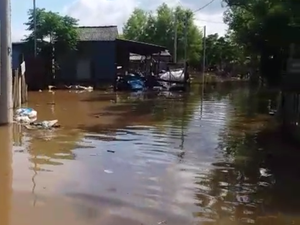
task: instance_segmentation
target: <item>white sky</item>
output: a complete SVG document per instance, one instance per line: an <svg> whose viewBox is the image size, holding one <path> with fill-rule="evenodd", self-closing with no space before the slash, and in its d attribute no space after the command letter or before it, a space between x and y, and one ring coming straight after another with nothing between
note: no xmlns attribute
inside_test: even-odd
<svg viewBox="0 0 300 225"><path fill-rule="evenodd" d="M203 1L189 0L174 1L168 0L164 1L160 0L94 0L37 0L37 7L58 12L62 14L67 14L78 19L81 26L82 25L92 25L96 26L107 25L117 25L120 30L136 6L147 10L155 10L158 6L164 2L171 6L180 5L195 10L211 0L201 0ZM201 28L206 25L208 34L215 33L224 34L227 28L227 27L223 22L223 13L225 9L221 5L221 0L216 0L215 2L196 14L195 19L196 24ZM27 19L27 13L28 9L32 8L32 1L11 0L12 2L12 37L13 41L18 41L22 39L26 33L24 23Z"/></svg>

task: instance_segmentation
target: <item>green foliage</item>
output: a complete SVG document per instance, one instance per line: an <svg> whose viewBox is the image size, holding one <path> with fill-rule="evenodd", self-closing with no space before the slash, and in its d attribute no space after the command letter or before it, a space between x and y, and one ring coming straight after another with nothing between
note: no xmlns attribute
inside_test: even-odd
<svg viewBox="0 0 300 225"><path fill-rule="evenodd" d="M202 51L202 35L197 26L194 24L193 17L194 16L192 11L181 7L171 8L167 4L163 4L158 7L155 14L151 12L147 12L141 9L135 9L131 16L123 27L123 34L124 38L128 39L161 45L167 47L171 52L174 48L175 19L176 17L177 35L178 39L177 41L178 45L177 54L178 60L184 60L184 25L186 17L187 19L187 57L190 62L190 65L199 65Z"/></svg>
<svg viewBox="0 0 300 225"><path fill-rule="evenodd" d="M124 39L124 38L123 34L119 34L118 37L120 39Z"/></svg>
<svg viewBox="0 0 300 225"><path fill-rule="evenodd" d="M208 67L222 67L229 64L236 63L240 59L239 63L244 63L241 57L239 49L235 44L229 37L230 36L221 37L217 34L212 34L207 36L206 41L207 62L206 63Z"/></svg>
<svg viewBox="0 0 300 225"><path fill-rule="evenodd" d="M216 32L215 34L211 34L206 37L206 66L207 72L212 73L218 75L227 76L231 75L232 76L245 75L248 71L247 72L248 64L247 56L245 53L243 46L237 44L231 34L229 33L224 36L219 36Z"/></svg>
<svg viewBox="0 0 300 225"><path fill-rule="evenodd" d="M38 49L42 49L49 44L45 43L45 39L50 39L50 42L55 44L56 51L62 51L72 50L76 49L78 37L78 34L76 28L77 24L77 20L71 17L67 16L62 16L56 13L42 9L36 8L36 33ZM34 39L34 13L32 9L28 11L28 21L24 24L27 26L27 30L31 32L25 39L28 43L32 43Z"/></svg>
<svg viewBox="0 0 300 225"><path fill-rule="evenodd" d="M297 42L300 38L300 18L299 14L300 6L299 1L295 0L286 1L280 0L224 0L228 7L224 20L232 31L235 39L239 45L243 46L244 50L253 55L256 55L260 62L260 69L262 74L269 80L276 77L277 81L279 80L280 72L283 68L283 64L288 56L289 47L290 43Z"/></svg>

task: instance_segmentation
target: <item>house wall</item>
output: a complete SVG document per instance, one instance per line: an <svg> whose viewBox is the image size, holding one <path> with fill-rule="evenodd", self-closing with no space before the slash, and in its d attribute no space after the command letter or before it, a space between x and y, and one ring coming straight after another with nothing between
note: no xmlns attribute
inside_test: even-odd
<svg viewBox="0 0 300 225"><path fill-rule="evenodd" d="M19 57L22 52L23 54L23 48L22 44L16 43L18 44L14 44L13 42L12 47L12 69L15 70L19 68Z"/></svg>
<svg viewBox="0 0 300 225"><path fill-rule="evenodd" d="M92 46L95 51L93 52L93 56L96 68L95 71L96 75L96 79L99 80L113 81L115 79L116 69L115 60L116 62L116 51L115 49L116 45L114 41L109 41L107 42L95 42L97 43L93 44L97 46Z"/></svg>
<svg viewBox="0 0 300 225"><path fill-rule="evenodd" d="M62 82L66 84L74 84L72 83L76 81L76 76L77 52L75 51L71 51L73 52L68 52L64 54L57 56L57 63L59 68L58 69L56 72L56 81L59 82L57 83Z"/></svg>
<svg viewBox="0 0 300 225"><path fill-rule="evenodd" d="M80 42L78 47L78 51L65 54L60 56L57 60L59 64L60 70L57 75L57 79L65 82L66 83L72 83L80 81L90 82L97 83L104 81L113 81L115 77L115 59L116 55L115 50L115 41L95 41L93 42ZM90 80L83 80L79 78L88 76L84 75L77 76L77 64L81 61L85 61L89 59L91 67L90 71L86 71L87 73L91 73Z"/></svg>

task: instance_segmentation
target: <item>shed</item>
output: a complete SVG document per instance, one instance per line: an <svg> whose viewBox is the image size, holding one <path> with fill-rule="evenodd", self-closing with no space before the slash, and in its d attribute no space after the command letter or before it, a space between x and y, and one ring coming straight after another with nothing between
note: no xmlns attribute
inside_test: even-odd
<svg viewBox="0 0 300 225"><path fill-rule="evenodd" d="M130 56L134 55L145 56L152 56L159 53L166 51L168 51L166 47L153 44L129 40L121 39L116 39L116 45L117 55L116 62L118 65L122 65L125 68L129 68Z"/></svg>
<svg viewBox="0 0 300 225"><path fill-rule="evenodd" d="M84 26L82 27L78 27L78 32L79 38L77 51L67 53L58 57L57 61L59 65L59 72L57 73L56 80L66 83L86 83L93 84L104 81L112 81L115 76L115 57L116 59L115 41L118 35L117 26Z"/></svg>
<svg viewBox="0 0 300 225"><path fill-rule="evenodd" d="M155 53L152 55L155 60L158 60L166 62L170 62L172 57L168 50L163 51L158 53ZM136 54L132 53L130 53L130 61L141 61L144 57L141 55Z"/></svg>

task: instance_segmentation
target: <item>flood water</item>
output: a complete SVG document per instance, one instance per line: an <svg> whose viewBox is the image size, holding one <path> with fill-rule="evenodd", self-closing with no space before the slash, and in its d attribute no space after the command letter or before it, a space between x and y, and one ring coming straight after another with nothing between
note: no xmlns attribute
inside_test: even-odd
<svg viewBox="0 0 300 225"><path fill-rule="evenodd" d="M268 115L268 91L253 90L246 87L227 87L207 88L202 96L202 88L194 86L190 93L182 94L163 93L159 94L120 94L100 92L83 93L69 92L42 92L30 93L28 106L38 110L38 120L58 119L62 127L56 130L29 130L17 126L0 129L0 225L7 225L100 225L139 225L172 224L176 225L201 224L205 225L212 224L228 225L235 224L300 224L300 182L299 157L296 149L281 140L280 136L266 131L274 118Z"/></svg>

